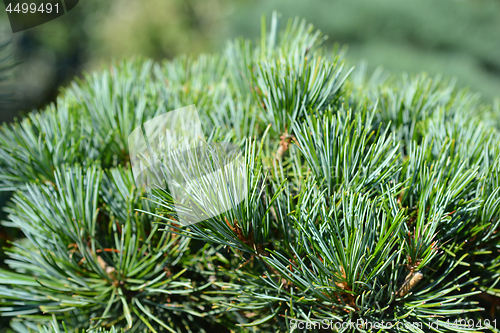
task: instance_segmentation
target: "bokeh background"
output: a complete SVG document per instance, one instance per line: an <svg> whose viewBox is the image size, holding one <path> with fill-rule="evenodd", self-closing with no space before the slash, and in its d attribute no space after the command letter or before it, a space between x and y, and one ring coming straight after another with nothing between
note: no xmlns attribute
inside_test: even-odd
<svg viewBox="0 0 500 333"><path fill-rule="evenodd" d="M11 121L14 116L42 107L55 99L59 90L84 70L94 70L114 59L140 55L158 59L174 57L181 53L218 52L227 39L239 36L254 37L259 36L261 14L266 13L268 18L273 9L281 12L284 19L297 16L303 17L330 37L328 42L348 45L347 57L354 66L365 59L369 72L380 66L393 73L426 71L430 74L456 78L458 87L467 87L482 94L485 102L492 102L495 96L500 96L500 0L295 0L105 0L80 0L79 5L69 13L49 23L15 34L11 32L4 6L0 3L0 42L12 39L11 50L17 63L11 82L15 101L9 106L1 105L0 121Z"/></svg>

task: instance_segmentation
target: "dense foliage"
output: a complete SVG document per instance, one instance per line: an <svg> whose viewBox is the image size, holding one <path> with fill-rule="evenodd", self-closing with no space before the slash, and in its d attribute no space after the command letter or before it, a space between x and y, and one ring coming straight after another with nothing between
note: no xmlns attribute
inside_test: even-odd
<svg viewBox="0 0 500 333"><path fill-rule="evenodd" d="M21 229L27 238L19 239L8 251L8 269L0 270L0 313L11 318L11 329L17 332L95 329L124 329L130 332L195 332L304 331L316 321L358 321L399 323L398 332L431 331L430 325L458 319L495 320L499 277L500 155L499 110L482 104L476 96L445 81L421 75L396 79L379 74L367 78L362 70L345 67L342 50L323 48L323 35L299 19L290 22L281 30L277 14L268 28L262 20L262 36L259 42L242 39L229 42L221 55L184 56L161 63L139 60L119 62L73 83L53 105L12 125L4 125L0 132L0 188L13 192L7 226ZM129 164L127 137L133 129L154 116L195 103L209 141L228 141L241 147L246 166L248 198L221 215L187 227L179 227L168 188L155 191L153 196L136 187ZM436 331L453 332L458 329L441 325ZM420 329L403 325L417 322L424 324Z"/></svg>

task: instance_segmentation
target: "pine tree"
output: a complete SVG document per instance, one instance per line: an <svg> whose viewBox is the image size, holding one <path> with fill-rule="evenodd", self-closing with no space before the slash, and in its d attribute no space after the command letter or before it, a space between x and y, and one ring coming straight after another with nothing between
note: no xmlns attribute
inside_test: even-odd
<svg viewBox="0 0 500 333"><path fill-rule="evenodd" d="M81 330L143 332L249 332L322 331L318 324L355 322L355 326L330 326L330 331L381 331L369 325L382 322L400 332L457 332L474 321L474 329L494 331L499 290L500 144L498 109L482 104L478 95L456 88L453 82L421 75L397 79L378 72L368 78L362 68L346 69L343 49L322 47L324 36L300 19L289 21L285 29L279 29L279 16L274 13L269 30L263 18L260 42L241 39L229 42L221 55L182 56L162 63L139 59L119 62L72 83L51 106L12 125L4 125L0 132L0 189L15 192L8 208L6 226L21 229L25 236L8 249L8 269L0 270L0 313L10 318L14 332L77 332ZM147 192L134 184L128 153L128 135L145 121L171 110L195 103L209 142L230 142L240 147L245 164L247 199L226 212L197 224L181 227L168 187Z"/></svg>

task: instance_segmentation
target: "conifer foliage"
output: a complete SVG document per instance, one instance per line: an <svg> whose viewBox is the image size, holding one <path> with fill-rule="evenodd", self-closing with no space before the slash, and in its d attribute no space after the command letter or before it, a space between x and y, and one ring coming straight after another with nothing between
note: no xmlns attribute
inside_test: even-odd
<svg viewBox="0 0 500 333"><path fill-rule="evenodd" d="M367 78L362 67L354 70L344 67L344 50L323 48L324 35L299 19L289 21L285 28L279 28L279 15L274 14L270 23L262 20L262 36L258 42L242 39L229 42L221 55L182 56L159 64L148 60L121 61L72 83L52 105L11 125L3 125L0 132L0 189L14 193L7 209L9 216L4 225L22 230L25 236L8 249L7 269L0 270L0 314L9 318L13 332L254 332L321 331L318 323L359 323L353 326L330 326L330 331L380 331L359 322L390 324L398 332L456 332L458 327L445 325L447 321L484 331L493 331L499 297L500 257L498 229L500 221L500 136L497 110L482 104L478 96L454 87L453 83L421 74L414 77L389 78L379 73ZM247 199L222 214L196 224L180 227L168 188L148 192L136 186L130 168L127 137L133 129L154 116L195 103L209 141L225 141L240 146L245 161Z"/></svg>

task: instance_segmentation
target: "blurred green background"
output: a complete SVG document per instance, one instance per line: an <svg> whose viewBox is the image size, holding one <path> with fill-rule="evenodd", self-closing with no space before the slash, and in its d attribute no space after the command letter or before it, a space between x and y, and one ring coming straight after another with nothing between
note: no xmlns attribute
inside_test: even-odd
<svg viewBox="0 0 500 333"><path fill-rule="evenodd" d="M137 55L152 57L156 59L171 58L181 53L218 52L227 39L239 36L259 37L260 17L265 12L269 18L273 9L281 12L284 19L297 16L303 17L329 36L329 43L337 42L348 45L348 57L353 65L365 59L371 72L379 65L393 73L426 71L432 75L441 74L447 77L456 77L458 86L480 92L486 102L491 102L495 96L500 96L500 0L341 0L263 0L259 1L243 0L81 0L77 7L67 14L49 23L15 34L11 32L4 6L0 4L0 41L12 39L11 49L18 64L12 79L15 103L1 107L0 121L11 121L14 115L40 108L54 100L60 87L66 85L83 70L93 70L114 59Z"/></svg>

